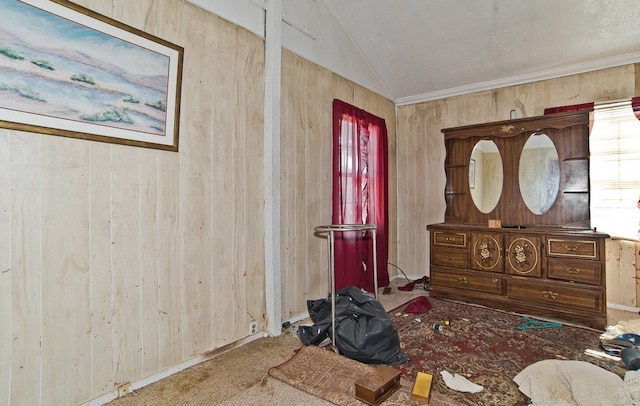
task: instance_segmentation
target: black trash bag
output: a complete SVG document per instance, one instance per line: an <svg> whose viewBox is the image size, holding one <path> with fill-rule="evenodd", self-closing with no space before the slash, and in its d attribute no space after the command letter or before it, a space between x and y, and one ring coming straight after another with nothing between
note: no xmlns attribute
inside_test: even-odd
<svg viewBox="0 0 640 406"><path fill-rule="evenodd" d="M400 349L400 339L384 308L379 301L365 294L355 286L351 286L336 292L335 302L335 331L336 337L335 344L341 354L367 364L382 364L397 365L407 362L410 358ZM308 312L314 324L313 326L301 326L298 330L299 337L304 345L318 345L327 338L331 338L332 326L331 296L326 299L311 300L307 301Z"/></svg>

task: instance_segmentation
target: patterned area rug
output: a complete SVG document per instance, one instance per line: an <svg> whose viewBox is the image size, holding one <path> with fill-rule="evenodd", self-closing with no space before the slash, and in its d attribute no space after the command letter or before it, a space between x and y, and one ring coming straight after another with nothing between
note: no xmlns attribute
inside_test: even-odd
<svg viewBox="0 0 640 406"><path fill-rule="evenodd" d="M269 375L304 391L337 405L346 406L361 406L366 404L355 398L355 382L361 377L373 372L374 366L365 364L345 357L334 352L328 347L307 346L301 348L291 359L281 365L270 369ZM416 406L425 404L411 400L411 394L414 378L401 377L401 387L382 403L386 406ZM457 406L462 404L441 394L432 393L430 406Z"/></svg>
<svg viewBox="0 0 640 406"><path fill-rule="evenodd" d="M546 359L569 359L587 361L611 371L622 377L626 370L621 362L594 358L583 354L586 348L597 349L600 332L592 329L566 325L560 327L523 330L518 330L517 326L523 322L521 315L503 312L483 307L445 300L429 299L433 308L424 314L408 314L403 311L411 302L389 312L389 316L399 333L403 351L411 358L407 363L396 366L402 373L402 388L386 401L384 405L410 405L419 403L411 401L410 394L417 371L431 373L434 377L430 405L529 405L529 399L520 392L512 380L515 375L531 363ZM312 347L302 347L293 358L281 365L270 370L270 375L300 389L338 405L365 405L354 398L355 394L354 382L360 377L370 372L373 367L339 355L328 349ZM456 391L446 386L439 373L444 370L462 375L472 382L484 387L483 391L474 394ZM441 331L433 328L435 323L442 325Z"/></svg>
<svg viewBox="0 0 640 406"><path fill-rule="evenodd" d="M567 359L587 361L611 371L622 377L626 369L622 363L603 359L597 359L583 353L586 348L598 349L600 331L565 324L561 327L524 330L518 330L517 326L523 323L522 316L474 305L444 300L429 299L433 307L428 313L417 315L407 315L404 311L406 305L388 313L399 333L403 351L410 356L410 361L398 367L406 377L414 377L417 371L429 372L438 378L433 390L464 405L529 405L529 399L521 393L512 379L525 367L535 362L546 359ZM483 391L474 394L459 392L447 387L439 374L443 370L461 375L472 382L484 387ZM442 324L442 330L434 330L433 324Z"/></svg>

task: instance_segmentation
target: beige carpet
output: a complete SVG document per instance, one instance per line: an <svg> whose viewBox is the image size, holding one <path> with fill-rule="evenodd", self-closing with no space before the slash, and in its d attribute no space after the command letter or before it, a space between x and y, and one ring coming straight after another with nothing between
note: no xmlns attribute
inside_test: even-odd
<svg viewBox="0 0 640 406"><path fill-rule="evenodd" d="M253 405L301 404L317 406L329 405L331 404L267 376L268 369L289 359L301 345L300 340L291 332L276 338L263 338L169 377L140 389L119 399L112 401L109 406L163 406L186 405Z"/></svg>
<svg viewBox="0 0 640 406"><path fill-rule="evenodd" d="M234 406L239 405L288 405L297 404L309 406L330 406L331 403L295 388L268 375L269 369L283 363L291 358L296 350L302 346L293 326L278 337L260 339L147 386L109 403L109 406L141 406L212 405ZM404 285L406 280L400 279L392 282L392 295L378 295L386 310L390 310L426 292L422 289L417 287L411 292L398 291L395 287ZM638 314L619 311L615 311L609 316L610 324L615 324L619 321L637 318ZM365 404L355 400L351 404L361 406Z"/></svg>
<svg viewBox="0 0 640 406"><path fill-rule="evenodd" d="M268 370L289 360L302 345L296 333L297 325L283 332L280 337L269 337L260 339L135 391L109 403L109 406L142 406L213 405L233 406L238 405L282 405L299 404L309 406L327 406L331 403L297 389L287 384L268 376ZM411 292L398 291L396 286L402 286L408 282L404 278L392 281L392 293L387 295L379 294L379 300L388 311L426 292L421 287L417 287ZM355 404L361 406L365 404L354 400ZM310 319L300 323L307 322L312 325Z"/></svg>

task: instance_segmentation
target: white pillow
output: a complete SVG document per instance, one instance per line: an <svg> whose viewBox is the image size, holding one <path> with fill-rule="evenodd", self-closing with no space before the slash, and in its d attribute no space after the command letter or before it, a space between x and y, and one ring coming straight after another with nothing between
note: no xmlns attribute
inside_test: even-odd
<svg viewBox="0 0 640 406"><path fill-rule="evenodd" d="M520 391L530 398L533 405L574 405L581 406L604 405L619 406L632 404L625 395L624 382L620 377L613 373L588 362L567 360L543 360L530 365L521 371L513 380L518 384Z"/></svg>

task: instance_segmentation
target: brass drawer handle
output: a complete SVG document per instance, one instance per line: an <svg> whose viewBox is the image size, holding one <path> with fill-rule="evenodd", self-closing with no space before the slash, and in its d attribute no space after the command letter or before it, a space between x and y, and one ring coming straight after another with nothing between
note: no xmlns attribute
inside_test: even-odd
<svg viewBox="0 0 640 406"><path fill-rule="evenodd" d="M543 291L542 294L544 298L554 300L558 298L558 293L550 291Z"/></svg>
<svg viewBox="0 0 640 406"><path fill-rule="evenodd" d="M566 251L571 252L576 252L578 248L578 247L574 245L575 246L565 246Z"/></svg>
<svg viewBox="0 0 640 406"><path fill-rule="evenodd" d="M459 277L458 279L458 283L461 285L465 285L465 286L469 284L469 280L465 277Z"/></svg>
<svg viewBox="0 0 640 406"><path fill-rule="evenodd" d="M448 237L445 237L445 241L450 242L450 241L454 241L454 238L450 237L446 236Z"/></svg>
<svg viewBox="0 0 640 406"><path fill-rule="evenodd" d="M450 256L446 256L446 258L445 259L450 262L454 261L455 259L454 257Z"/></svg>
<svg viewBox="0 0 640 406"><path fill-rule="evenodd" d="M576 268L567 268L566 272L569 274L575 275L580 273L580 269Z"/></svg>

